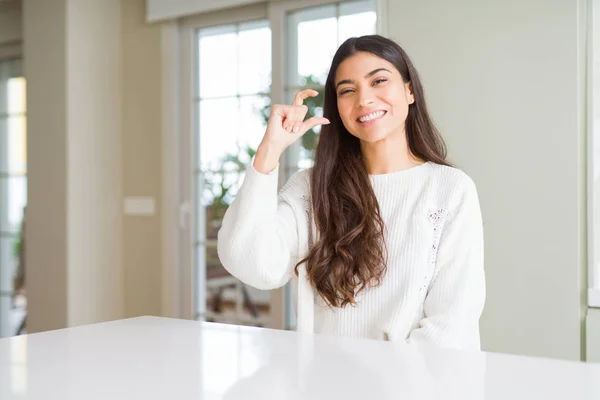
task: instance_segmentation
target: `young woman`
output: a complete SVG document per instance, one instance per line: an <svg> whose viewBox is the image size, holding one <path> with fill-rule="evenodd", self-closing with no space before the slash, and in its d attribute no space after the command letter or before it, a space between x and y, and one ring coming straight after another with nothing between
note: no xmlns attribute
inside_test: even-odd
<svg viewBox="0 0 600 400"><path fill-rule="evenodd" d="M476 187L470 177L447 163L445 145L429 116L419 75L403 49L393 41L377 35L348 39L336 52L325 85L324 116L304 120L307 110L303 100L318 93L309 89L297 93L292 105L274 105L260 146L236 198L225 215L218 239L219 256L225 268L244 283L263 290L281 287L291 279L297 279L297 331L321 333L415 343L427 343L443 347L480 349L479 322L485 300L482 220ZM278 160L286 148L316 125L322 125L312 169L295 173L278 193Z"/></svg>

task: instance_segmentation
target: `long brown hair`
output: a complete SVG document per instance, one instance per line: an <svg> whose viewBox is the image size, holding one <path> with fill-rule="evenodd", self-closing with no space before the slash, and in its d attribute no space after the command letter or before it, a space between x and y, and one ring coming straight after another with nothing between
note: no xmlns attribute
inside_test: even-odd
<svg viewBox="0 0 600 400"><path fill-rule="evenodd" d="M410 104L405 126L408 147L413 156L421 160L446 165L446 146L428 113L422 85L417 72L409 58L402 48L391 40L378 35L370 35L346 40L338 49L333 59L326 82L324 96L324 115L331 123L322 127L315 153L314 166L311 173L311 198L312 212L318 235L307 256L296 265L296 274L300 265L306 262L307 278L327 304L334 307L344 307L355 302L355 296L368 287L379 285L387 269L387 256L384 234L384 223L381 216L378 202L372 187L367 169L361 153L360 140L348 132L343 124L337 108L337 97L335 89L335 77L338 67L344 60L358 52L369 52L393 64L400 73L405 83L410 83L415 99L414 103Z"/></svg>

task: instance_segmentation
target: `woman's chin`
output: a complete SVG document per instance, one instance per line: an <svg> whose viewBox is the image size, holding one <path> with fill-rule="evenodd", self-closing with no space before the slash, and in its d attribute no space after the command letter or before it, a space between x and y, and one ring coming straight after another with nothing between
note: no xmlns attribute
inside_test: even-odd
<svg viewBox="0 0 600 400"><path fill-rule="evenodd" d="M378 142L386 138L388 134L383 130L380 129L376 130L368 130L360 132L360 135L357 135L361 141L362 142L370 144Z"/></svg>
<svg viewBox="0 0 600 400"><path fill-rule="evenodd" d="M357 138L362 142L366 144L370 144L378 142L387 138L391 133L397 131L387 126L372 126L368 127L360 126L353 126L352 129L347 131Z"/></svg>

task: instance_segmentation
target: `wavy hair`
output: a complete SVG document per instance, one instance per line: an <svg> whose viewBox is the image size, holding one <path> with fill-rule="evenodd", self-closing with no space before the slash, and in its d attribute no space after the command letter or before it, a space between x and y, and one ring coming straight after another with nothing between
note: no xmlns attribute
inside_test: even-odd
<svg viewBox="0 0 600 400"><path fill-rule="evenodd" d="M428 113L422 85L418 73L404 50L394 41L378 35L371 35L347 39L338 49L333 59L325 85L324 98L324 116L332 123L322 126L315 152L314 165L311 174L311 200L312 212L318 235L307 256L296 265L296 274L301 264L306 263L307 279L327 304L333 307L342 307L356 303L355 297L368 287L379 285L387 269L387 252L384 234L384 224L377 201L361 151L360 140L348 132L339 115L335 85L335 76L340 63L358 52L368 52L388 61L399 71L405 84L410 82L415 100L409 107L405 128L409 151L418 159L444 165L450 165L446 160L446 146Z"/></svg>

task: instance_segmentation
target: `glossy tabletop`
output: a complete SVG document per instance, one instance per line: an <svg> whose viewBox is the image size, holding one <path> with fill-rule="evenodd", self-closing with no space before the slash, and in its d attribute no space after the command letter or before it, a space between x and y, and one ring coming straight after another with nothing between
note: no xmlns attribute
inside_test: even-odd
<svg viewBox="0 0 600 400"><path fill-rule="evenodd" d="M349 339L320 335L301 335L293 332L151 317L136 318L4 339L0 340L0 400L27 399L232 399L342 399L346 400L387 399L470 399L551 400L600 399L600 365L478 352L444 350L403 345L378 341Z"/></svg>

